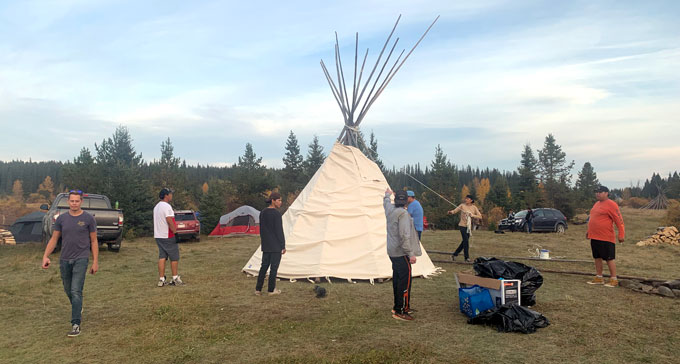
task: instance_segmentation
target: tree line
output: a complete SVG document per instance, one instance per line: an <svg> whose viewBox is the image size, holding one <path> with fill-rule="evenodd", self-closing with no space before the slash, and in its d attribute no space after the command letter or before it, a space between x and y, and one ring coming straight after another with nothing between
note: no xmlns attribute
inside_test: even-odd
<svg viewBox="0 0 680 364"><path fill-rule="evenodd" d="M150 235L152 229L151 216L159 188L169 187L175 190L174 204L177 209L193 209L201 212L203 232L210 232L223 214L245 204L261 209L265 207L265 195L276 188L284 197L284 210L291 204L325 159L324 149L315 135L303 157L297 136L290 130L284 151L283 168L270 168L263 165L250 143L246 143L243 155L232 166L189 165L174 153L174 148L169 138L160 143L160 158L147 161L135 150L132 137L126 127L120 125L112 136L94 144L94 148L83 147L77 157L64 163L56 161L44 162L20 161L0 162L0 194L24 201L50 200L58 192L73 188L106 195L125 212L126 237ZM519 152L520 161L516 170L483 169L454 165L439 145L435 148L433 160L423 168L420 164L386 168L378 155L378 141L372 132L367 143L360 134L362 152L378 164L390 185L396 189L405 188L414 190L425 209L429 221L444 229L455 227L458 217L445 214L452 206L437 194L456 204L468 193L474 196L485 217L484 225L491 227L511 209L516 211L529 207L555 207L570 217L579 210L589 208L594 201L592 190L599 184L593 165L584 163L573 184L571 172L575 161L570 161L552 134L547 135L541 149L534 150L528 143ZM656 173L642 185L612 192L615 196L652 197L658 193L656 185L662 187L670 198L680 198L680 178L677 172L665 179Z"/></svg>

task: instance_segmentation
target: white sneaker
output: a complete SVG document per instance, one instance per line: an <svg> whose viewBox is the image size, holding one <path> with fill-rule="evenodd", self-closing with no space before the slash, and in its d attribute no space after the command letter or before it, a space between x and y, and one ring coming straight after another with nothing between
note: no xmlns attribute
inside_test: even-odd
<svg viewBox="0 0 680 364"><path fill-rule="evenodd" d="M72 327L72 330L66 335L69 337L75 337L79 335L81 331L80 330L80 326L76 324L75 323Z"/></svg>
<svg viewBox="0 0 680 364"><path fill-rule="evenodd" d="M181 280L179 274L177 277L172 279L172 281L168 284L174 286L184 285L184 282Z"/></svg>
<svg viewBox="0 0 680 364"><path fill-rule="evenodd" d="M167 284L166 280L164 275L163 279L158 278L160 279L159 280L157 284L158 287L162 287Z"/></svg>

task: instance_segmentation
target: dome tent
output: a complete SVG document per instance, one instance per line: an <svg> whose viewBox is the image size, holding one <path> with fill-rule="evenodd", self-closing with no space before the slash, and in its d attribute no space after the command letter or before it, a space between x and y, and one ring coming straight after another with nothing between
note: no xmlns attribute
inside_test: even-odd
<svg viewBox="0 0 680 364"><path fill-rule="evenodd" d="M259 235L259 219L260 211L250 206L244 205L227 214L221 216L218 224L208 236L228 236L234 234L238 234Z"/></svg>

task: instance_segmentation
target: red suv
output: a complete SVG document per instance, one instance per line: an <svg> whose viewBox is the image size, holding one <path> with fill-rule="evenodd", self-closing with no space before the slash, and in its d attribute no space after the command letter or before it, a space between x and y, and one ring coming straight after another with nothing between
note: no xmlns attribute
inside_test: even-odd
<svg viewBox="0 0 680 364"><path fill-rule="evenodd" d="M197 218L193 210L174 210L175 216L175 220L177 227L177 231L176 235L178 240L183 239L192 239L196 241L200 241L200 223Z"/></svg>

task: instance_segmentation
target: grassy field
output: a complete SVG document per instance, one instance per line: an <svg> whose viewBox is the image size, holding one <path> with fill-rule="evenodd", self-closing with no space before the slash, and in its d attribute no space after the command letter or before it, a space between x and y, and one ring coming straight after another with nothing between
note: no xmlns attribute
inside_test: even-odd
<svg viewBox="0 0 680 364"><path fill-rule="evenodd" d="M345 283L322 284L329 292L327 299L314 299L312 283L279 281L283 294L277 297L253 296L255 279L240 272L260 240L259 238L205 239L199 243L183 243L180 273L187 286L155 288L157 251L152 238L125 241L120 253L101 252L99 273L86 278L82 335L73 339L67 338L70 310L56 266L45 271L39 268L43 247L39 244L0 247L0 317L3 329L0 338L0 363L428 363L677 363L680 357L680 300L641 294L622 288L589 287L584 276L544 273L544 284L537 292L537 305L532 307L549 318L551 325L531 335L497 333L494 328L468 325L459 310L453 272L472 269L470 265L438 263L445 271L441 276L414 280L412 306L418 310L414 322L401 322L390 318L392 284ZM628 230L627 243L617 248L619 274L661 278L680 278L680 247L637 247L632 243L654 232L662 215L634 210L623 210ZM476 232L472 239L471 256L526 256L538 246L551 250L551 255L575 259L590 259L589 246L584 238L585 226L571 226L565 235ZM425 232L422 242L427 249L452 251L458 243L460 235L455 231ZM526 262L538 268L584 271L593 271L592 263ZM435 260L449 257L431 254Z"/></svg>

